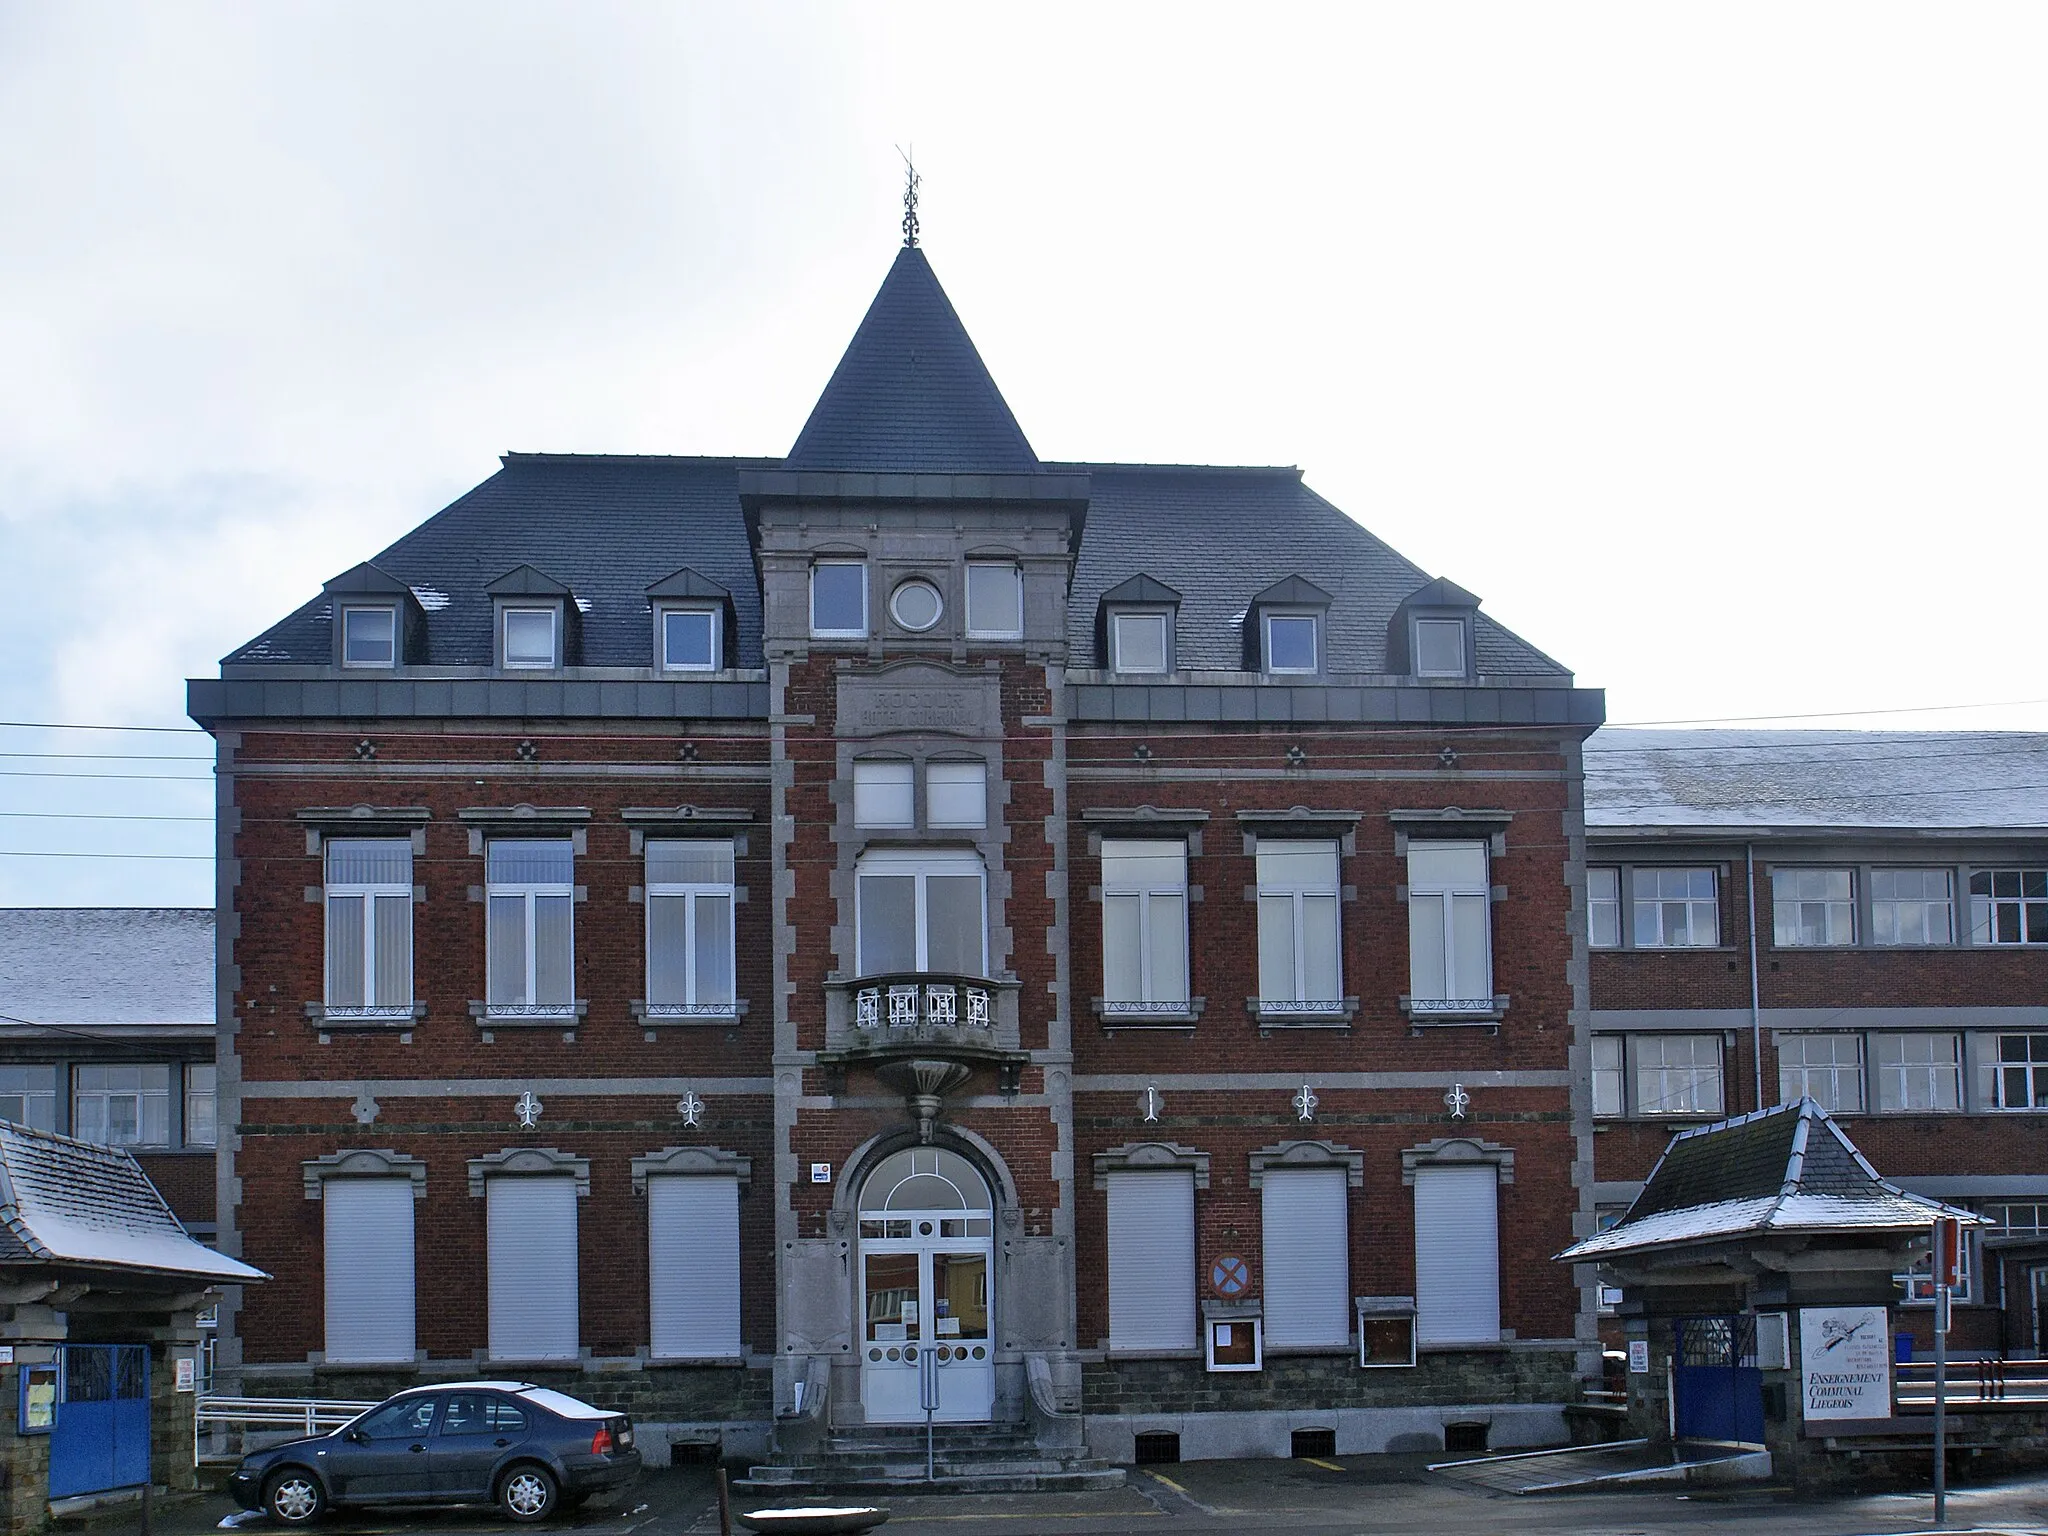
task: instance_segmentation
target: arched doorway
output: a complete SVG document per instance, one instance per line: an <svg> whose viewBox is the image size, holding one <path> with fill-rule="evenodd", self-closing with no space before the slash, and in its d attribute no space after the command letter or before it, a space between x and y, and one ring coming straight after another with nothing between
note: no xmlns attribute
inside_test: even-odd
<svg viewBox="0 0 2048 1536"><path fill-rule="evenodd" d="M919 1145L887 1155L862 1182L859 1200L862 1398L869 1423L922 1422L928 1409L941 1423L989 1420L995 1396L991 1337L993 1201L986 1181L964 1157L944 1149Z"/></svg>

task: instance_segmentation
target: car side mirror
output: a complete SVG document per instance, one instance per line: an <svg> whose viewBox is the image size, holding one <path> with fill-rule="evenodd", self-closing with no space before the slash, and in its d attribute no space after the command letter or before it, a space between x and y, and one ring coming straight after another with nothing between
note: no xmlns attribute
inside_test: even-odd
<svg viewBox="0 0 2048 1536"><path fill-rule="evenodd" d="M359 1429L349 1429L344 1437L349 1443L361 1445L369 1443L369 1437L366 1432Z"/></svg>

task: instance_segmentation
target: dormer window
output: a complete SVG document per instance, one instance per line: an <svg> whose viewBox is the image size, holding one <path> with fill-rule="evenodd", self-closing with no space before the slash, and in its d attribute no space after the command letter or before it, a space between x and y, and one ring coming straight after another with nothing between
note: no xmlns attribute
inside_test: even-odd
<svg viewBox="0 0 2048 1536"><path fill-rule="evenodd" d="M815 638L866 638L868 631L867 604L867 574L865 562L856 560L824 560L813 566L811 586L811 632Z"/></svg>
<svg viewBox="0 0 2048 1536"><path fill-rule="evenodd" d="M1426 677L1465 677L1468 671L1465 652L1466 624L1461 618L1419 618L1415 621L1416 657L1416 675Z"/></svg>
<svg viewBox="0 0 2048 1536"><path fill-rule="evenodd" d="M717 671L720 666L720 632L722 628L722 613L709 607L672 607L662 609L660 614L661 664L665 671Z"/></svg>
<svg viewBox="0 0 2048 1536"><path fill-rule="evenodd" d="M1270 674L1313 674L1321 670L1320 616L1313 613L1280 613L1268 612L1263 614L1263 644L1264 670Z"/></svg>
<svg viewBox="0 0 2048 1536"><path fill-rule="evenodd" d="M559 666L558 630L559 611L553 607L508 607L501 608L502 664L507 669L551 669Z"/></svg>
<svg viewBox="0 0 2048 1536"><path fill-rule="evenodd" d="M352 668L393 668L397 659L397 612L395 606L345 606L342 612L342 666Z"/></svg>
<svg viewBox="0 0 2048 1536"><path fill-rule="evenodd" d="M1171 671L1170 616L1166 610L1113 612L1110 617L1111 670L1124 673L1163 674Z"/></svg>

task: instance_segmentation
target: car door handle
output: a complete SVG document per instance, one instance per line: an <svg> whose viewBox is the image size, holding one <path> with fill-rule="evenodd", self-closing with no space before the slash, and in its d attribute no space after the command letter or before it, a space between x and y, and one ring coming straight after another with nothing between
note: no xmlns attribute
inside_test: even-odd
<svg viewBox="0 0 2048 1536"><path fill-rule="evenodd" d="M413 1453L424 1453L426 1447L421 1443L415 1443L409 1446L409 1450Z"/></svg>
<svg viewBox="0 0 2048 1536"><path fill-rule="evenodd" d="M511 1442L508 1438L500 1437L494 1441L494 1447L501 1448L508 1446Z"/></svg>

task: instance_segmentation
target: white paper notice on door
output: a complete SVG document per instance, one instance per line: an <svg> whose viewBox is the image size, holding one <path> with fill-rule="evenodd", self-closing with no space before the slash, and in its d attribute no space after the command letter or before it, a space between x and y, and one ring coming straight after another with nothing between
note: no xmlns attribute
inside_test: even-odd
<svg viewBox="0 0 2048 1536"><path fill-rule="evenodd" d="M1892 1364L1887 1309L1883 1307L1800 1308L1801 1372L1805 1420L1886 1419L1892 1412Z"/></svg>

